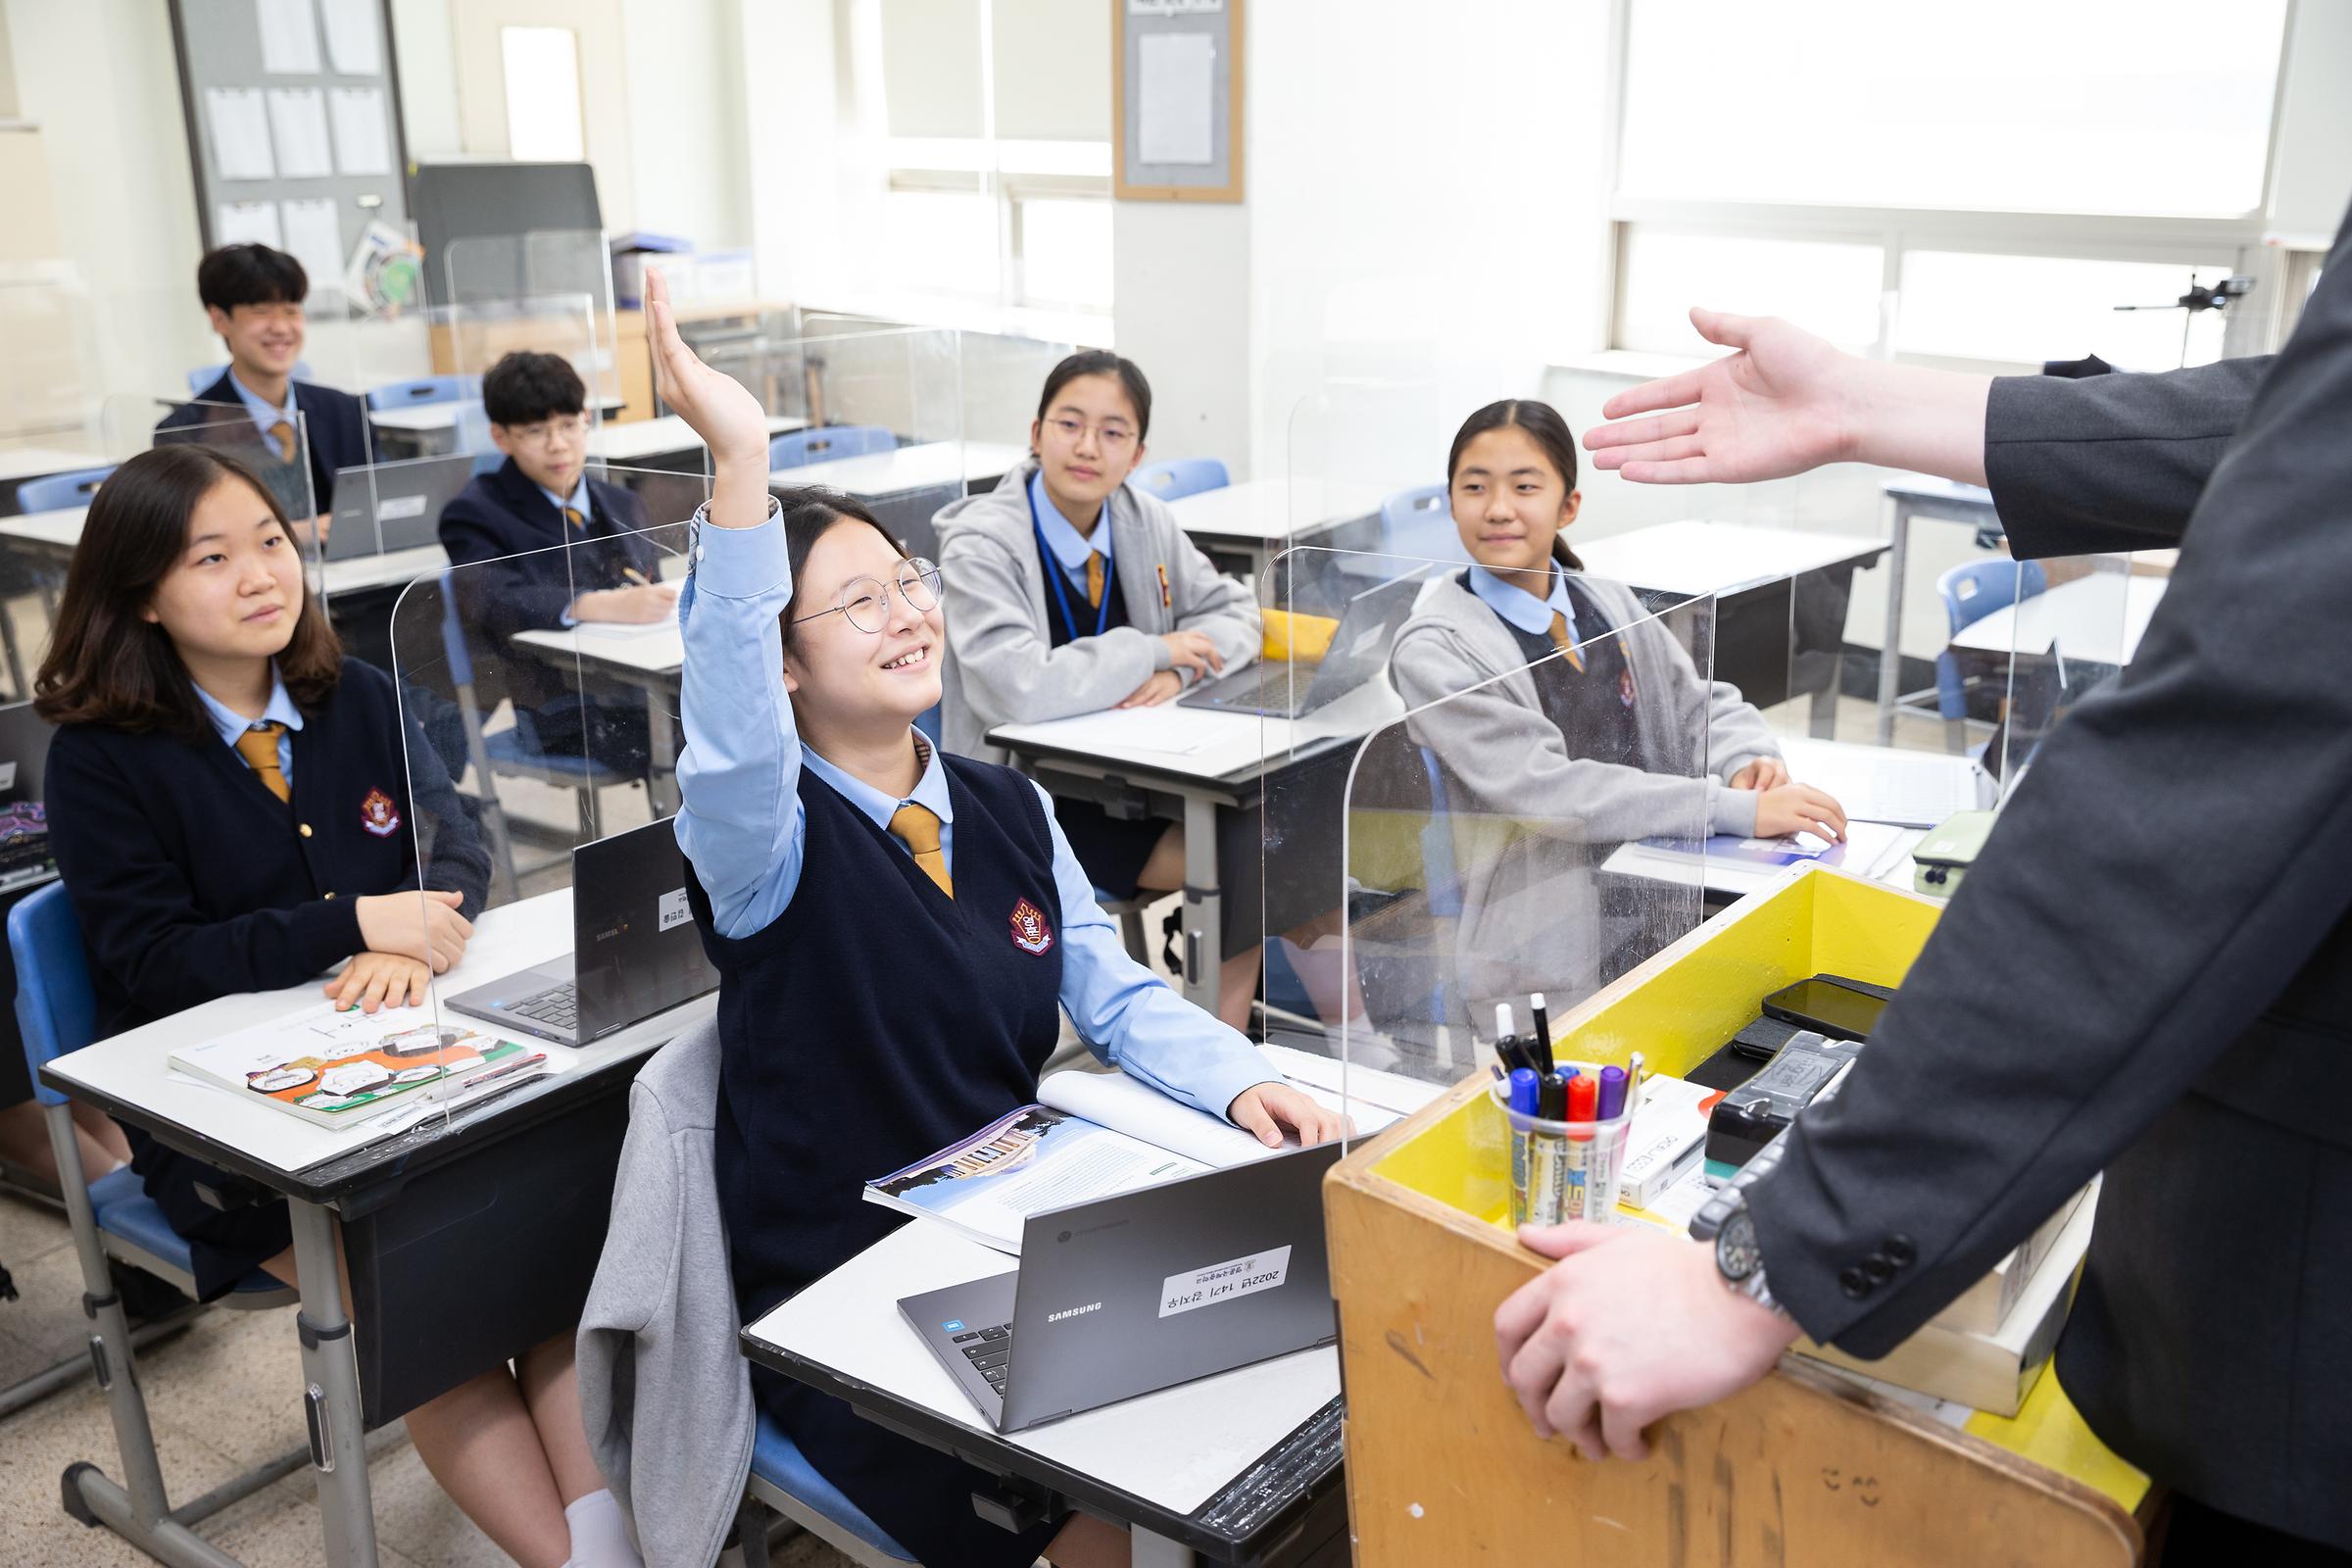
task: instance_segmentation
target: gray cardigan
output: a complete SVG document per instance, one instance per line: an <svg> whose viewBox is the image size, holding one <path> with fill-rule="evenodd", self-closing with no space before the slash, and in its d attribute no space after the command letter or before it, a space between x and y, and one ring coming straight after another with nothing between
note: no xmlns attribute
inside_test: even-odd
<svg viewBox="0 0 2352 1568"><path fill-rule="evenodd" d="M1728 683L1702 681L1683 646L1622 585L1587 576L1578 580L1623 638L1640 700L1636 721L1648 770L1579 758L1545 714L1521 646L1494 612L1449 573L1426 584L1392 652L1391 678L1408 708L1407 735L1441 761L1455 793L1448 805L1461 893L1454 969L1473 1019L1484 1020L1484 1004L1546 989L1555 1007L1597 985L1602 957L1628 936L1670 936L1687 900L1661 899L1646 909L1613 909L1605 932L1592 871L1620 843L1647 836L1754 832L1758 795L1724 783L1749 760L1780 755L1763 717Z"/></svg>
<svg viewBox="0 0 2352 1568"><path fill-rule="evenodd" d="M744 1494L757 1429L748 1366L737 1346L737 1309L714 1180L713 1136L721 1049L715 1021L706 1021L666 1045L642 1068L631 1089L629 1124L614 1184L608 1235L577 1334L577 1377L583 1420L600 1470L627 1515L648 1568L704 1568L717 1558Z"/></svg>
<svg viewBox="0 0 2352 1568"><path fill-rule="evenodd" d="M1114 569L1130 624L1054 648L1048 627L1048 595L1025 491L1039 465L1032 455L1006 473L993 492L956 500L936 515L950 658L943 673L943 742L950 752L1002 763L1006 755L983 742L996 724L1054 719L1112 708L1171 662L1161 634L1180 629L1205 632L1232 670L1255 657L1261 644L1260 617L1249 588L1219 572L1188 539L1167 504L1123 485L1106 501ZM1169 603L1163 607L1157 567L1166 565Z"/></svg>

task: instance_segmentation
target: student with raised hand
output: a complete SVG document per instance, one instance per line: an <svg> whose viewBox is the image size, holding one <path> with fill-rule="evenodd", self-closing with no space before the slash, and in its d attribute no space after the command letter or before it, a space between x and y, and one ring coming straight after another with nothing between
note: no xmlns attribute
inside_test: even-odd
<svg viewBox="0 0 2352 1568"><path fill-rule="evenodd" d="M125 462L96 494L61 598L56 632L36 682L38 711L59 726L47 762L50 840L87 948L102 1038L226 995L297 986L342 964L321 991L363 1010L424 1003L430 977L463 957L487 881L488 860L432 751L404 716L390 676L343 654L302 571L278 503L251 468L206 445L175 443ZM587 1447L564 1335L409 1412L408 1429L429 1470L503 1550L527 1565L635 1564ZM295 1283L289 1221L283 1200L219 1210L198 1190L233 1190L224 1174L131 1130L134 1168L175 1231L190 1242L198 1295L211 1299L256 1266ZM412 810L433 820L432 860L419 867Z"/></svg>
<svg viewBox="0 0 2352 1568"><path fill-rule="evenodd" d="M504 356L482 378L482 399L493 442L507 459L496 470L473 478L443 510L438 535L454 566L461 617L500 654L500 682L540 752L582 755L614 766L642 765L647 748L644 706L637 699L606 705L590 701L554 665L525 652L506 653L506 642L521 631L559 629L586 622L649 623L664 619L674 610L675 590L657 581L660 565L643 504L632 491L587 474L589 421L585 386L571 363L552 353L516 352Z"/></svg>
<svg viewBox="0 0 2352 1568"><path fill-rule="evenodd" d="M851 498L819 489L768 495L767 426L752 394L697 360L678 335L664 283L649 269L648 306L659 392L706 441L716 466L711 498L697 520L694 564L680 607L685 645L678 837L694 872L688 893L722 980L718 1008L722 1060L715 1145L718 1189L740 1311L749 1322L906 1221L861 1200L862 1181L946 1145L1031 1100L1065 1009L1102 1058L1175 1099L1279 1144L1286 1127L1309 1144L1340 1135L1343 1120L1282 1083L1258 1051L1125 956L1041 789L1011 769L933 749L912 724L940 696L940 568L904 557L885 527ZM923 1562L960 1567L1125 1562L1125 1536L1080 1514L1013 1536L973 1516L968 1496L987 1478L958 1460L883 1431L805 1385L753 1367L755 1397L827 1478Z"/></svg>
<svg viewBox="0 0 2352 1568"><path fill-rule="evenodd" d="M1125 483L1145 454L1152 409L1152 388L1135 363L1106 351L1081 351L1059 361L1045 382L1030 435L1031 454L987 494L951 502L937 516L950 632L942 731L948 751L1004 761L984 740L992 726L1168 703L1197 681L1253 658L1261 642L1260 615L1247 587L1221 574L1189 540L1166 504ZM1181 824L1112 817L1095 802L1057 801L1055 817L1095 886L1114 900L1183 887L1184 846ZM1255 946L1225 962L1218 1012L1230 1023L1246 1027L1258 972Z"/></svg>
<svg viewBox="0 0 2352 1568"><path fill-rule="evenodd" d="M243 411L262 437L262 450L281 465L294 464L307 433L310 491L318 541L326 538L338 470L372 462L366 409L360 398L336 389L293 378L307 339L307 273L295 257L262 244L242 243L218 248L201 259L197 277L199 297L231 361L219 378L197 394L194 403ZM222 416L204 408L183 404L158 423L158 433L206 428ZM294 518L297 535L308 544L315 519Z"/></svg>
<svg viewBox="0 0 2352 1568"><path fill-rule="evenodd" d="M1519 824L1505 846L1465 858L1462 925L1466 990L1474 1003L1542 988L1580 994L1604 979L1616 948L1640 935L1605 917L1593 871L1616 846L1644 836L1706 833L1776 836L1802 831L1838 839L1847 825L1841 808L1824 792L1792 781L1768 726L1732 684L1703 680L1680 642L1622 585L1587 576L1564 536L1580 510L1575 441L1554 409L1534 400L1503 400L1475 411L1458 429L1446 461L1452 516L1473 565L1428 583L1392 653L1392 678L1408 708L1407 734L1432 752L1457 787L1456 811Z"/></svg>

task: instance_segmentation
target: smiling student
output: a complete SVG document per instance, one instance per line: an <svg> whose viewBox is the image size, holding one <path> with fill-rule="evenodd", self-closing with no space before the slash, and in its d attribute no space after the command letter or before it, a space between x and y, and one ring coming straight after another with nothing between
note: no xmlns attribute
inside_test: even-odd
<svg viewBox="0 0 2352 1568"><path fill-rule="evenodd" d="M101 1038L229 994L294 987L343 963L323 994L364 1009L424 1003L429 977L463 957L487 879L487 858L431 749L404 718L391 677L343 654L304 577L281 509L252 469L205 445L172 443L131 458L96 493L61 597L56 633L36 683L38 711L59 725L46 765L51 845L88 951ZM408 1412L408 1430L430 1472L505 1552L535 1568L590 1563L624 1568L637 1563L586 1445L565 1334ZM225 1175L132 1130L133 1167L176 1233L190 1241L198 1295L211 1299L256 1266L294 1284L290 1227L283 1200L220 1210L199 1190L233 1190ZM431 863L419 867L412 809L436 823Z"/></svg>
<svg viewBox="0 0 2352 1568"><path fill-rule="evenodd" d="M1100 1057L1175 1099L1278 1143L1286 1126L1310 1144L1339 1135L1344 1122L1289 1087L1247 1040L1190 1004L1124 954L1041 789L1014 771L932 748L912 724L941 695L940 567L906 558L869 511L840 493L806 489L768 496L767 428L756 398L695 358L679 338L664 283L649 269L648 305L660 395L705 439L716 466L684 599L680 841L694 872L688 894L720 976L721 1070L715 1140L716 1180L740 1312L748 1322L906 1221L861 1200L862 1181L940 1148L1032 1100L1065 1009ZM1013 1536L974 1516L968 1497L988 1478L957 1459L879 1429L809 1387L754 1367L754 1395L821 1473L920 1560L946 1568L1125 1562L1124 1534L1079 1514Z"/></svg>
<svg viewBox="0 0 2352 1568"><path fill-rule="evenodd" d="M460 613L500 652L500 682L541 752L577 754L621 768L643 765L647 749L645 710L640 699L605 704L590 701L558 667L525 652L507 657L504 644L518 632L594 622L650 623L663 620L674 609L676 590L656 581L660 565L643 504L626 488L588 476L586 387L569 362L554 354L517 352L505 355L482 378L482 398L493 443L507 459L496 470L475 477L443 509L439 539L458 572Z"/></svg>
<svg viewBox="0 0 2352 1568"><path fill-rule="evenodd" d="M261 436L261 451L280 464L292 465L307 434L310 495L321 540L332 514L337 470L371 462L366 408L359 398L340 390L292 378L307 340L307 273L295 257L264 245L248 243L220 247L201 258L197 276L199 297L231 361L219 377L196 395L195 403L243 410ZM212 409L183 404L159 422L158 432L207 428L223 416ZM298 529L306 534L312 519L297 518Z"/></svg>
<svg viewBox="0 0 2352 1568"><path fill-rule="evenodd" d="M1408 735L1433 753L1453 783L1457 817L1512 824L1508 837L1465 855L1459 941L1465 992L1472 1004L1543 988L1576 997L1592 989L1642 940L1641 907L1604 906L1594 872L1616 846L1644 836L1705 833L1769 836L1805 832L1842 838L1845 815L1824 791L1793 782L1762 715L1729 683L1703 681L1680 642L1622 585L1588 577L1562 536L1580 514L1575 442L1557 413L1542 402L1504 399L1474 412L1456 433L1446 462L1452 518L1474 565L1429 583L1396 641L1390 674L1409 709Z"/></svg>
<svg viewBox="0 0 2352 1568"><path fill-rule="evenodd" d="M951 653L945 680L944 740L950 752L1003 761L984 737L996 725L1168 703L1197 681L1253 658L1262 640L1259 612L1247 587L1219 572L1187 538L1169 507L1124 482L1144 457L1152 408L1152 388L1135 363L1105 351L1083 351L1063 359L1047 377L1030 434L1031 453L988 494L957 500L937 514ZM1184 842L1179 823L1112 817L1097 803L1057 801L1055 817L1095 886L1114 900L1183 887ZM1247 1025L1258 969L1259 950L1253 943L1223 966L1219 1011L1229 1024Z"/></svg>

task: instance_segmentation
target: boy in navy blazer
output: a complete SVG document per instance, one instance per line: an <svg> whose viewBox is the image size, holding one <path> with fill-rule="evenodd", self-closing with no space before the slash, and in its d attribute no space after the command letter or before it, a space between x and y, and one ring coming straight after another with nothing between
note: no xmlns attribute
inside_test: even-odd
<svg viewBox="0 0 2352 1568"><path fill-rule="evenodd" d="M315 514L320 540L332 515L335 475L339 469L369 464L371 451L364 404L349 393L292 377L306 342L307 272L294 257L267 246L249 243L225 246L207 253L198 266L198 290L212 325L230 354L230 366L189 405L176 408L156 426L159 441L170 431L212 429L250 418L259 442L241 443L241 455L257 459L303 536L302 519ZM304 497L295 465L303 436L307 436L309 494ZM297 483L279 483L281 475L297 476Z"/></svg>
<svg viewBox="0 0 2352 1568"><path fill-rule="evenodd" d="M443 511L438 533L457 572L459 612L479 649L497 652L502 686L540 751L581 755L625 770L644 765L647 734L641 699L619 693L607 702L575 690L566 671L525 650L505 646L518 632L597 622L652 623L674 613L675 590L658 583L658 552L640 531L651 525L641 501L627 489L587 476L586 388L569 362L550 353L514 352L502 358L483 377L482 396L493 442L508 460L491 473L477 475Z"/></svg>

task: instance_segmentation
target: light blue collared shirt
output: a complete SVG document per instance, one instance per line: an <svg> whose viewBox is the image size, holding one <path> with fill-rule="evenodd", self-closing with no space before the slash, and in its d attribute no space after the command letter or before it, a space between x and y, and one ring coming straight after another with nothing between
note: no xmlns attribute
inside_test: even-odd
<svg viewBox="0 0 2352 1568"><path fill-rule="evenodd" d="M676 837L710 897L716 929L733 940L751 936L777 918L793 898L805 859L806 817L797 783L803 761L884 830L900 806L911 800L940 816L943 854L953 874L956 834L947 777L937 751L916 737L924 767L911 795L897 800L848 775L802 745L782 683L780 616L792 594L785 532L772 507L768 522L752 530L701 526L693 566L678 602L685 650L680 714L685 742L676 769L683 802L676 817ZM1095 902L1090 881L1053 816L1051 798L1039 787L1053 841L1053 871L1062 918L1059 1003L1099 1058L1182 1102L1222 1118L1234 1099L1255 1084L1281 1080L1262 1054L1236 1031L1190 1004L1125 952L1115 925Z"/></svg>
<svg viewBox="0 0 2352 1568"><path fill-rule="evenodd" d="M1099 510L1093 536L1082 535L1053 502L1044 486L1042 468L1030 480L1029 497L1049 549L1064 571L1083 583L1085 562L1091 552L1102 555L1106 579L1110 567L1112 547L1111 530Z"/></svg>
<svg viewBox="0 0 2352 1568"><path fill-rule="evenodd" d="M301 427L296 413L296 395L292 379L288 380L285 402L282 408L272 405L244 384L232 368L228 373L229 381L259 432L268 440L272 425L282 420L295 429L299 449ZM273 459L277 453L273 442L269 449Z"/></svg>
<svg viewBox="0 0 2352 1568"><path fill-rule="evenodd" d="M198 686L193 688L223 743L233 749L237 740L245 731L274 720L286 727L277 739L279 770L291 789L293 779L291 734L304 728L303 715L292 701L272 662L271 693L263 714L258 719L250 719L230 710Z"/></svg>
<svg viewBox="0 0 2352 1568"><path fill-rule="evenodd" d="M574 487L568 496L560 495L543 485L535 486L560 512L567 506L579 512L585 520L593 517L587 477L584 470L575 480Z"/></svg>
<svg viewBox="0 0 2352 1568"><path fill-rule="evenodd" d="M1469 568L1468 583L1471 591L1508 623L1530 635L1546 635L1553 612L1563 615L1571 644L1579 641L1574 605L1566 589L1566 571L1554 563L1548 597L1541 599L1514 583L1475 564Z"/></svg>

